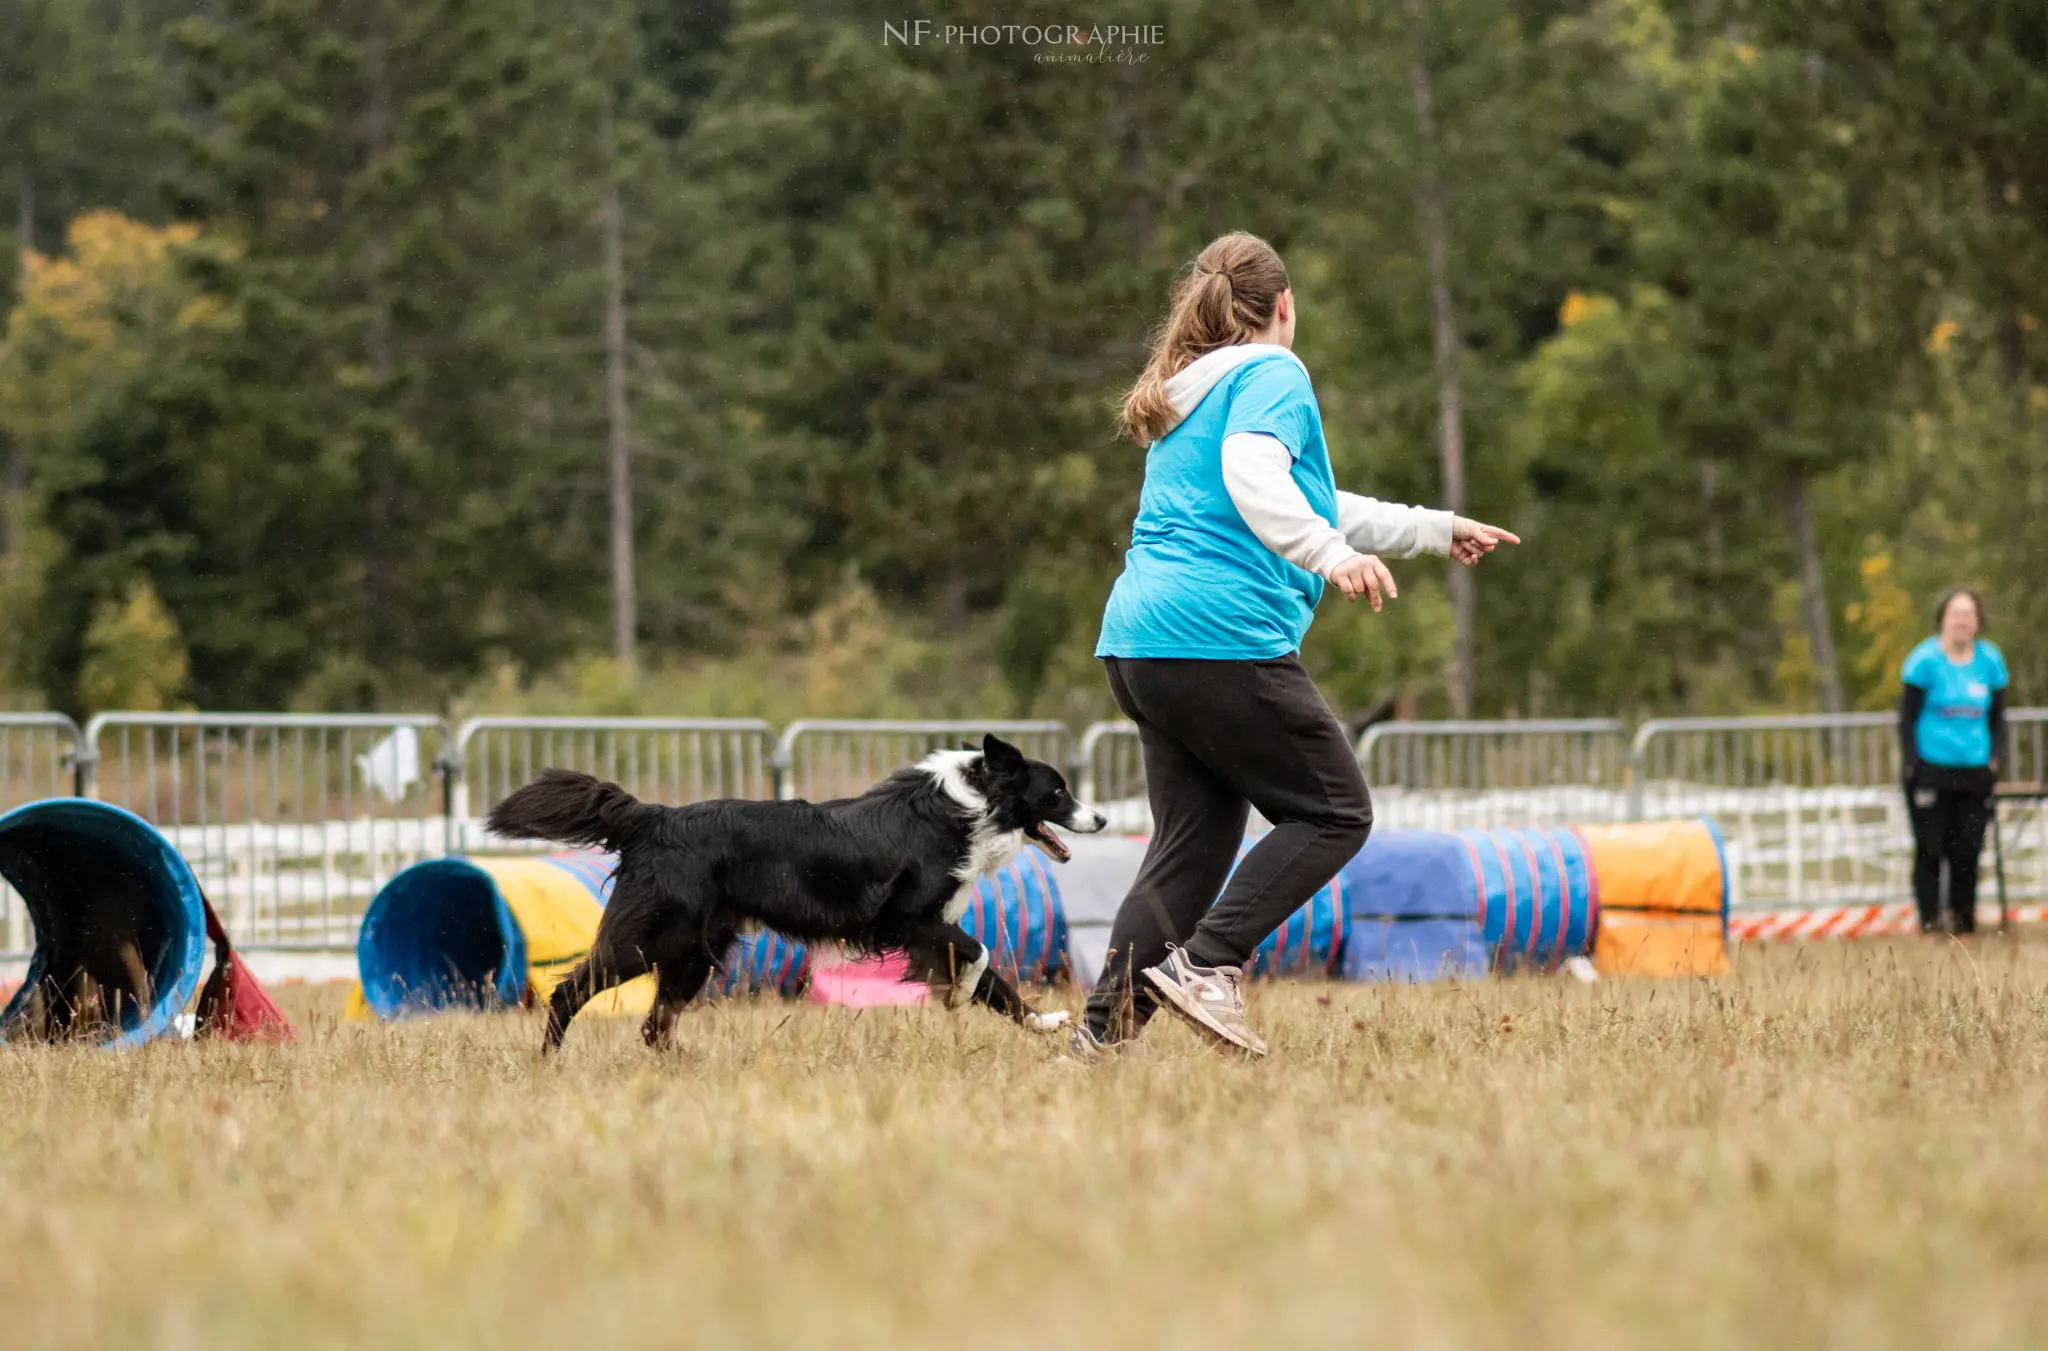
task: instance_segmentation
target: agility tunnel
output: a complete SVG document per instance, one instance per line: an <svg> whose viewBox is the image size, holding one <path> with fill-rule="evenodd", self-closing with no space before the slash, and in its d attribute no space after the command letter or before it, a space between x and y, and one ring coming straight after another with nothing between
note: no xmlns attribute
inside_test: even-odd
<svg viewBox="0 0 2048 1351"><path fill-rule="evenodd" d="M178 1033L179 1018L197 991L206 956L206 908L198 883L187 863L153 826L119 807L87 799L63 798L32 802L0 815L0 873L23 900L37 940L23 983L0 1014L0 1036L30 1035L40 993L43 1009L79 998L81 975L88 978L115 1015L106 1023L105 1045L125 1048Z"/></svg>
<svg viewBox="0 0 2048 1351"><path fill-rule="evenodd" d="M544 1001L590 949L611 890L613 859L607 854L577 852L535 857L450 858L419 863L397 874L372 898L356 943L359 980L348 1016L393 1019L452 1009L484 1010ZM763 989L791 992L801 983L805 959L801 948L770 933L738 941L708 992L715 996ZM584 1011L599 1016L638 1016L652 1006L652 979L643 977L600 995Z"/></svg>
<svg viewBox="0 0 2048 1351"><path fill-rule="evenodd" d="M1502 829L1459 833L1479 878L1484 939L1495 971L1553 970L1570 957L1588 954L1598 926L1602 889L1581 837L1568 827L1539 830Z"/></svg>
<svg viewBox="0 0 2048 1351"><path fill-rule="evenodd" d="M958 921L964 930L991 951L991 966L1021 984L1050 983L1066 969L1068 934L1056 864L1034 846L1027 846L1012 863L977 882L976 895Z"/></svg>
<svg viewBox="0 0 2048 1351"><path fill-rule="evenodd" d="M1262 943L1249 967L1253 975L1340 976L1346 980L1420 981L1555 969L1570 958L1590 955L1601 974L1696 975L1726 970L1726 871L1719 836L1707 822L1689 821L1582 828L1378 832L1333 880ZM589 948L609 892L610 856L584 853L541 857L438 860L407 869L380 891L366 916L357 950L361 976L356 1013L389 1018L450 1007L499 1007L545 998ZM991 949L991 964L1022 984L1049 982L1064 973L1092 985L1105 958L1110 924L1143 859L1144 839L1076 840L1072 862L1057 867L1034 848L978 884L961 926ZM810 992L819 1002L857 1005L923 1002L924 988L901 985L901 960L813 958L799 944L765 932L737 943L708 994ZM594 1012L634 1016L648 1008L652 990L644 978L592 1002ZM1262 836L1241 840L1240 861Z"/></svg>
<svg viewBox="0 0 2048 1351"><path fill-rule="evenodd" d="M1722 837L1710 820L1692 820L1580 828L1600 891L1600 923L1591 956L1601 975L1685 976L1723 974L1728 968L1728 873Z"/></svg>
<svg viewBox="0 0 2048 1351"><path fill-rule="evenodd" d="M1476 850L1465 838L1445 832L1399 831L1375 834L1339 874L1347 906L1341 958L1341 973L1346 980L1420 982L1441 979L1475 979L1487 975L1493 963L1485 929L1486 895Z"/></svg>

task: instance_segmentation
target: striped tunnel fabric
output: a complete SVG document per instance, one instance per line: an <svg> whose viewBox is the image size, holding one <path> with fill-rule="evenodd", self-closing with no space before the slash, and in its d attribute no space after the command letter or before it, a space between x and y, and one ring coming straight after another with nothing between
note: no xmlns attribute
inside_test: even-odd
<svg viewBox="0 0 2048 1351"><path fill-rule="evenodd" d="M764 930L752 935L739 937L727 952L721 969L715 972L704 993L710 998L726 998L749 994L795 995L801 991L809 973L809 957L804 945L775 932Z"/></svg>
<svg viewBox="0 0 2048 1351"><path fill-rule="evenodd" d="M1342 970L1347 980L1416 982L1484 977L1490 968L1490 950L1482 929L1483 888L1479 858L1466 839L1446 832L1392 831L1375 833L1340 874L1348 906L1348 930L1343 945Z"/></svg>
<svg viewBox="0 0 2048 1351"><path fill-rule="evenodd" d="M1329 976L1336 973L1341 956L1346 923L1341 875L1323 887L1260 944L1250 963L1249 974L1255 978L1283 975ZM1266 836L1262 833L1245 836L1238 847L1238 864Z"/></svg>
<svg viewBox="0 0 2048 1351"><path fill-rule="evenodd" d="M1033 983L1052 981L1066 966L1067 932L1054 863L1036 847L1026 847L1014 862L978 881L975 898L960 919L961 928L991 950L991 965L1013 979Z"/></svg>
<svg viewBox="0 0 2048 1351"><path fill-rule="evenodd" d="M1600 883L1602 916L1593 951L1594 964L1603 975L1693 976L1717 974L1727 969L1728 873L1722 839L1710 820L1681 820L1584 827L1580 832Z"/></svg>
<svg viewBox="0 0 2048 1351"><path fill-rule="evenodd" d="M1541 831L1555 852L1564 876L1566 893L1574 902L1569 913L1564 948L1565 957L1590 953L1597 938L1600 920L1600 892L1598 875L1584 840L1575 828Z"/></svg>
<svg viewBox="0 0 2048 1351"><path fill-rule="evenodd" d="M1495 970L1553 969L1568 958L1589 953L1597 927L1597 881L1581 837L1569 829L1460 831L1460 839L1479 876L1482 931Z"/></svg>
<svg viewBox="0 0 2048 1351"><path fill-rule="evenodd" d="M566 872L583 884L601 905L607 904L613 890L616 861L612 855L594 851L578 851L544 856L540 861Z"/></svg>

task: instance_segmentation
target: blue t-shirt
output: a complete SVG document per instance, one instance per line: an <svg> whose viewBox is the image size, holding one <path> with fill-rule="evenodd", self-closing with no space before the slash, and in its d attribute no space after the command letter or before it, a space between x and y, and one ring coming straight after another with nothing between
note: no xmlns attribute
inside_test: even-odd
<svg viewBox="0 0 2048 1351"><path fill-rule="evenodd" d="M1122 572L1109 598L1095 655L1099 657L1253 660L1284 656L1298 650L1322 593L1323 579L1277 556L1254 535L1230 497L1222 475L1222 443L1229 434L1264 433L1284 443L1293 458L1292 475L1312 510L1334 527L1338 523L1337 497L1318 408L1307 372L1295 358L1277 352L1248 361L1219 380L1184 421L1149 448L1140 504Z"/></svg>
<svg viewBox="0 0 2048 1351"><path fill-rule="evenodd" d="M1914 729L1919 758L1927 764L1950 768L1979 768L1989 765L1992 751L1988 714L1994 692L2007 687L2008 671L1999 650L1986 640L1977 640L1970 660L1959 665L1949 659L1935 637L1920 642L1903 664L1902 681L1926 691L1926 700Z"/></svg>

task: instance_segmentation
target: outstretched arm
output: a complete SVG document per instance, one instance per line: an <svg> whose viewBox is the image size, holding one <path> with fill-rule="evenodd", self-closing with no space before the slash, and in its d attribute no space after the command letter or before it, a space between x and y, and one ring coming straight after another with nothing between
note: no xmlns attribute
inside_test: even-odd
<svg viewBox="0 0 2048 1351"><path fill-rule="evenodd" d="M1227 490L1249 528L1269 549L1296 565L1338 584L1350 600L1367 593L1378 610L1381 588L1395 595L1392 579L1375 555L1412 557L1423 551L1446 554L1470 565L1502 542L1520 542L1510 533L1441 511L1384 502L1354 494L1338 493L1339 524L1334 528L1315 513L1291 475L1292 457L1284 443L1263 433L1237 433L1224 439L1221 468Z"/></svg>
<svg viewBox="0 0 2048 1351"><path fill-rule="evenodd" d="M1337 495L1338 527L1351 547L1359 552L1406 559L1425 553L1448 555L1452 550L1454 517L1450 512L1388 502L1341 491Z"/></svg>

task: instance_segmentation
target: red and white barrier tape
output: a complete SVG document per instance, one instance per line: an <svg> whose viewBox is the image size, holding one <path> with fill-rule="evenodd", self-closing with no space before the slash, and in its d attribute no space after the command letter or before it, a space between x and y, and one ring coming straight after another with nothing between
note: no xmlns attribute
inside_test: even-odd
<svg viewBox="0 0 2048 1351"><path fill-rule="evenodd" d="M1917 910L1911 902L1731 914L1728 926L1729 937L1735 941L1864 937L1912 933L1918 930ZM2048 905L2011 906L2009 913L2015 923L2048 923ZM1997 925L1995 908L1979 907L1979 929Z"/></svg>

